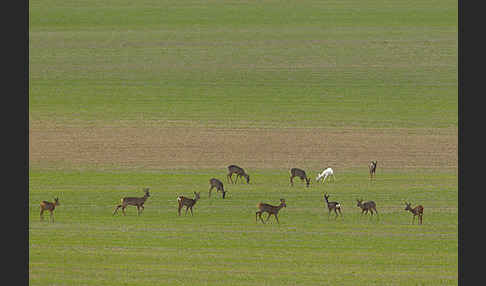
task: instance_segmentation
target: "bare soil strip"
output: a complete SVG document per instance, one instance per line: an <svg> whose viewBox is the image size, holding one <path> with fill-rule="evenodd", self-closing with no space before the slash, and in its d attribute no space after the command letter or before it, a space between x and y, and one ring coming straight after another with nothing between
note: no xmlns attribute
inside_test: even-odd
<svg viewBox="0 0 486 286"><path fill-rule="evenodd" d="M48 168L54 167L69 168L87 167L96 168L110 166L116 168L179 169L212 168L224 168L233 163L250 168L273 169L288 168L298 166L303 168L320 169L328 165L338 168L366 167L370 160L378 160L381 168L408 168L457 169L458 159L458 129L362 129L284 128L260 129L256 128L244 129L195 127L119 126L77 126L62 124L31 121L29 131L29 163L31 167Z"/></svg>

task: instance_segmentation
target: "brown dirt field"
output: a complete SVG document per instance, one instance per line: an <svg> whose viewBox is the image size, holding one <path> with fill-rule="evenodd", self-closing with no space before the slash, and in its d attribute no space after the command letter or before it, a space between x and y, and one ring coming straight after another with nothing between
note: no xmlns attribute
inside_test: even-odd
<svg viewBox="0 0 486 286"><path fill-rule="evenodd" d="M287 169L293 167L320 169L329 165L338 168L357 168L366 167L370 160L378 160L380 168L457 169L458 159L458 129L325 129L321 128L245 129L194 127L139 126L131 125L119 126L98 125L92 126L79 126L49 122L31 122L29 130L29 167L74 169L81 168L127 168L166 169L223 168L232 163L251 168Z"/></svg>

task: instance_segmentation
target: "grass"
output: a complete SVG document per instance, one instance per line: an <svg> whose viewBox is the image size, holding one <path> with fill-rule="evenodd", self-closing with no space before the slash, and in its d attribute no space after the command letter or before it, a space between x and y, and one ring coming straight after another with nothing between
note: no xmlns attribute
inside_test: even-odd
<svg viewBox="0 0 486 286"><path fill-rule="evenodd" d="M294 187L289 187L287 175L276 170L254 170L252 184L225 185L229 193L225 201L216 193L209 199L207 178L221 176L223 172L216 170L182 170L158 173L154 172L46 171L31 171L29 175L31 184L29 212L30 280L33 285L106 285L121 284L128 285L156 283L160 285L225 285L229 284L248 285L264 280L266 285L291 285L305 283L315 284L335 282L344 285L353 285L363 283L403 285L432 284L451 285L457 283L457 176L446 173L421 174L393 172L379 174L375 182L369 183L366 173L347 172L340 174L338 182L321 185L312 184L308 189L297 182ZM151 186L151 197L147 200L144 214L137 216L135 207L128 207L126 216L111 214L122 196L142 195L141 188L145 186ZM255 222L256 203L262 201L277 204L280 197L286 198L287 207L280 212L280 226L272 218L267 225ZM38 201L55 196L60 196L61 205L55 210L55 223L40 222L38 215ZM194 209L194 216L177 216L177 194L192 196L192 191L201 191L201 198ZM404 211L404 199L425 205L424 222L423 226L411 225L411 214ZM343 206L344 218L329 219L322 199L322 192L327 192ZM376 200L380 218L361 217L355 200L359 197Z"/></svg>
<svg viewBox="0 0 486 286"><path fill-rule="evenodd" d="M67 1L30 1L29 61L29 105L30 117L37 120L55 118L59 120L108 121L126 120L183 121L198 125L239 126L292 126L414 128L426 127L439 128L457 126L457 49L457 6L455 1L414 1L399 5L393 1L262 1L257 4L237 1L168 1L157 3L145 0L136 4L119 1L85 1L81 4Z"/></svg>
<svg viewBox="0 0 486 286"><path fill-rule="evenodd" d="M405 128L412 132L419 130L457 129L458 105L457 57L458 48L457 1L344 0L340 1L198 1L108 0L104 1L32 0L29 4L29 118L32 128L43 122L55 123L53 128L75 124L88 128L94 124L110 127L118 123L187 126L301 128L314 127L353 130L364 128L381 128L386 133ZM351 285L458 285L458 195L457 168L429 169L378 169L376 182L370 183L366 172L357 166L340 169L337 183L289 187L287 170L247 168L252 176L252 184L226 185L229 198L224 200L214 191L211 200L206 196L211 176L224 179L225 169L143 169L132 165L117 166L112 164L63 167L45 158L29 168L29 285ZM261 201L276 204L284 196L288 207L280 211L280 226L273 221L266 225L254 222L255 205ZM125 216L111 214L122 196L142 196L142 187L151 187L151 196L141 217L132 206ZM180 194L191 196L193 191L201 191L202 200L196 204L194 216L177 216L176 196ZM61 205L55 210L55 223L39 220L39 202L59 196ZM344 218L329 219L321 197L324 191L343 204ZM360 197L377 202L379 218L361 217L355 200ZM404 200L425 206L423 226L411 225L412 214L404 211ZM46 141L51 134L47 131L39 137ZM348 150L352 155L370 146L360 146L361 150Z"/></svg>

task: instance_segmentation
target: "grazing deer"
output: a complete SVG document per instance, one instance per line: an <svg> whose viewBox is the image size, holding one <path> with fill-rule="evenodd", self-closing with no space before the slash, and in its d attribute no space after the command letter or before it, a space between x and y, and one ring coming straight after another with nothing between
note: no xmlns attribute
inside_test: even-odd
<svg viewBox="0 0 486 286"><path fill-rule="evenodd" d="M226 191L224 190L223 183L219 180L215 178L211 178L209 181L210 186L209 191L209 197L211 197L211 192L213 188L216 188L217 190L222 192L222 197L224 200L226 192Z"/></svg>
<svg viewBox="0 0 486 286"><path fill-rule="evenodd" d="M370 180L372 180L375 175L377 165L377 161L371 161L370 166L369 164L369 168Z"/></svg>
<svg viewBox="0 0 486 286"><path fill-rule="evenodd" d="M181 211L181 210L185 205L186 207L186 209L185 216L190 208L191 214L192 216L193 214L192 208L200 198L200 192L196 193L197 192L194 192L195 196L194 199L188 198L181 195L180 197L179 195L177 199L178 203L178 214L180 217Z"/></svg>
<svg viewBox="0 0 486 286"><path fill-rule="evenodd" d="M336 202L330 202L328 201L329 195L328 196L326 192L324 195L325 202L326 201L329 212L328 215L328 220L331 212L332 211L334 211L336 215L335 219L337 219L338 215L337 211L339 211L339 213L341 216L342 218L341 207L340 203Z"/></svg>
<svg viewBox="0 0 486 286"><path fill-rule="evenodd" d="M373 216L373 210L375 211L378 216L378 213L376 209L376 203L373 201L368 201L364 203L361 202L364 200L358 200L357 198L357 206L361 208L362 209L362 213L360 214L367 214L369 210L371 212L371 216Z"/></svg>
<svg viewBox="0 0 486 286"><path fill-rule="evenodd" d="M116 207L113 213L113 215L115 215L120 207L122 208L123 215L126 215L125 210L126 207L130 205L138 207L137 208L137 212L139 216L144 209L144 204L148 197L150 197L149 190L149 188L144 188L143 192L144 191L145 195L142 197L123 197L121 200L121 204Z"/></svg>
<svg viewBox="0 0 486 286"><path fill-rule="evenodd" d="M60 205L58 198L54 198L54 203L47 201L42 201L40 204L40 216L41 222L44 218L43 217L43 212L47 210L50 212L50 218L52 222L54 221L53 212L55 209L55 207Z"/></svg>
<svg viewBox="0 0 486 286"><path fill-rule="evenodd" d="M228 171L227 180L231 181L231 183L233 183L232 176L233 174L237 174L236 178L234 182L235 183L237 182L238 178L243 177L244 177L249 185L250 177L244 170L244 169L236 165L231 165L229 166L228 167Z"/></svg>
<svg viewBox="0 0 486 286"><path fill-rule="evenodd" d="M413 215L412 224L414 224L415 216L419 215L418 216L419 224L422 224L422 220L423 212L424 209L422 205L419 205L412 209L411 207L411 203L409 203L405 202L406 206L405 210L408 211L410 211Z"/></svg>
<svg viewBox="0 0 486 286"><path fill-rule="evenodd" d="M293 178L295 177L299 177L303 182L305 178L306 184L306 186L309 187L310 182L310 178L307 177L305 171L301 169L297 168L294 168L290 169L290 182L293 187Z"/></svg>
<svg viewBox="0 0 486 286"><path fill-rule="evenodd" d="M278 223L279 223L278 218L278 213L281 208L286 207L285 199L280 199L280 203L281 202L279 206L275 206L261 202L257 204L257 208L259 209L256 213L256 223L258 218L258 216L264 225L265 223L262 218L262 214L265 212L269 213L266 221L268 221L271 215L274 215L277 222Z"/></svg>
<svg viewBox="0 0 486 286"><path fill-rule="evenodd" d="M328 176L332 176L334 182L335 180L335 178L334 173L332 168L328 167L319 174L318 174L316 178L316 182L317 182L322 179L322 183L324 183Z"/></svg>

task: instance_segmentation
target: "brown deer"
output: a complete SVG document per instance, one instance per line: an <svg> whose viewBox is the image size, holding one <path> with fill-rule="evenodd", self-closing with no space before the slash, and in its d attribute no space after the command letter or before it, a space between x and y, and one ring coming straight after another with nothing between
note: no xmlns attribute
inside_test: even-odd
<svg viewBox="0 0 486 286"><path fill-rule="evenodd" d="M328 201L329 195L328 196L326 192L324 195L325 202L326 201L329 212L328 215L328 220L332 211L334 211L336 215L335 218L336 220L338 216L337 210L338 211L341 216L342 218L341 207L340 203L336 202L330 202Z"/></svg>
<svg viewBox="0 0 486 286"><path fill-rule="evenodd" d="M137 212L139 216L144 209L144 204L148 197L150 197L149 190L149 188L144 188L143 192L144 191L145 195L142 197L123 197L121 200L121 204L117 205L113 213L113 215L115 215L120 207L122 208L123 215L126 215L125 210L126 207L130 205L138 207L137 208Z"/></svg>
<svg viewBox="0 0 486 286"><path fill-rule="evenodd" d="M412 224L414 224L415 217L418 216L419 225L420 224L422 224L422 219L424 207L421 205L419 205L412 209L411 207L411 203L409 203L405 202L406 206L405 210L408 211L410 211L413 215Z"/></svg>
<svg viewBox="0 0 486 286"><path fill-rule="evenodd" d="M40 204L40 217L41 221L44 219L43 214L44 211L48 210L50 213L50 218L53 223L54 221L53 212L55 209L55 207L60 205L58 198L54 198L54 203L47 201L42 201Z"/></svg>
<svg viewBox="0 0 486 286"><path fill-rule="evenodd" d="M244 170L244 169L236 165L229 165L228 168L227 181L231 181L231 183L233 183L232 176L233 174L237 174L236 178L234 182L235 183L237 182L238 178L243 177L245 177L248 185L250 181L250 177Z"/></svg>
<svg viewBox="0 0 486 286"><path fill-rule="evenodd" d="M291 169L290 170L290 182L292 187L293 185L293 178L295 177L299 177L303 182L305 179L306 183L306 187L309 187L310 181L311 179L307 177L305 171L301 169L297 168L293 168Z"/></svg>
<svg viewBox="0 0 486 286"><path fill-rule="evenodd" d="M377 165L377 161L371 161L370 166L369 164L369 168L370 180L372 180L375 175Z"/></svg>
<svg viewBox="0 0 486 286"><path fill-rule="evenodd" d="M215 178L211 178L209 181L210 186L209 191L209 197L211 197L211 192L213 188L216 188L217 191L221 191L222 193L222 197L224 200L226 192L224 189L223 183L219 180Z"/></svg>
<svg viewBox="0 0 486 286"><path fill-rule="evenodd" d="M378 213L376 209L376 203L373 201L368 201L364 203L361 202L363 202L362 198L361 200L357 199L357 206L361 208L362 209L362 213L360 214L367 214L369 210L371 212L371 216L373 216L373 210L375 211L378 216Z"/></svg>
<svg viewBox="0 0 486 286"><path fill-rule="evenodd" d="M261 203L261 202L257 204L257 208L259 209L256 213L256 222L258 218L258 216L264 225L265 223L262 218L262 214L267 211L268 215L266 221L268 221L271 215L275 215L274 216L276 220L278 224L279 223L278 218L278 213L281 208L286 207L285 199L280 199L280 203L281 202L279 206L275 206L265 203Z"/></svg>
<svg viewBox="0 0 486 286"><path fill-rule="evenodd" d="M178 205L178 214L180 217L181 213L181 209L185 206L186 206L186 210L185 214L186 216L188 211L190 208L191 214L192 216L193 214L192 208L200 198L200 192L196 193L195 191L194 194L195 196L194 199L193 199L182 196L183 195L177 197Z"/></svg>

